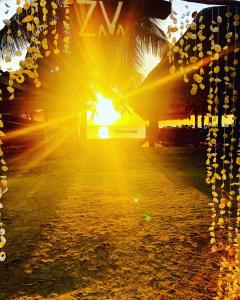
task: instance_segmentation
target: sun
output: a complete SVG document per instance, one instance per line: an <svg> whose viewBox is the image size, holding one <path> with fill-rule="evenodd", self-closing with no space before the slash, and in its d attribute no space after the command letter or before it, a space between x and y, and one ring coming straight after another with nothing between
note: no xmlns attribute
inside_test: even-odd
<svg viewBox="0 0 240 300"><path fill-rule="evenodd" d="M101 139L109 139L110 137L109 128L107 127L100 127L98 131L98 137Z"/></svg>
<svg viewBox="0 0 240 300"><path fill-rule="evenodd" d="M121 118L121 114L116 111L114 107L112 102L101 94L96 94L98 101L96 105L96 112L93 118L94 123L99 126L104 126L104 127L113 125L116 122Z"/></svg>

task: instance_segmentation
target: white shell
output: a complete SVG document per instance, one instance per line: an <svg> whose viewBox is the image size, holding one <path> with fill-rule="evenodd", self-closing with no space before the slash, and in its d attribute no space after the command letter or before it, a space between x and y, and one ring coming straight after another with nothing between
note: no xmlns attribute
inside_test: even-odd
<svg viewBox="0 0 240 300"><path fill-rule="evenodd" d="M5 252L0 252L0 262L1 262L5 261L6 257L6 256Z"/></svg>
<svg viewBox="0 0 240 300"><path fill-rule="evenodd" d="M0 235L3 236L5 235L5 230L6 229L2 228L0 230Z"/></svg>

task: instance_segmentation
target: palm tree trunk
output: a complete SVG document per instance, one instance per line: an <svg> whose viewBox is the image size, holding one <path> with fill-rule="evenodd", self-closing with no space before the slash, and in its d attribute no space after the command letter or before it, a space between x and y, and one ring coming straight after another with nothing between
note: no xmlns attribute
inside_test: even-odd
<svg viewBox="0 0 240 300"><path fill-rule="evenodd" d="M199 128L198 127L198 115L199 114L195 113L195 129Z"/></svg>
<svg viewBox="0 0 240 300"><path fill-rule="evenodd" d="M211 124L212 124L213 120L213 118L211 117L208 118L208 123Z"/></svg>
<svg viewBox="0 0 240 300"><path fill-rule="evenodd" d="M156 142L157 142L158 126L158 121L156 120L150 120L149 123L149 147L155 147Z"/></svg>
<svg viewBox="0 0 240 300"><path fill-rule="evenodd" d="M80 127L80 140L81 144L84 144L86 142L87 138L87 110L85 109L81 112Z"/></svg>
<svg viewBox="0 0 240 300"><path fill-rule="evenodd" d="M222 128L222 115L221 112L218 116L218 128Z"/></svg>
<svg viewBox="0 0 240 300"><path fill-rule="evenodd" d="M203 129L204 129L205 121L204 123L205 119L204 113L201 118L202 128Z"/></svg>
<svg viewBox="0 0 240 300"><path fill-rule="evenodd" d="M46 145L49 143L51 135L50 127L49 126L49 121L51 117L51 113L50 108L47 102L44 106L44 120L45 124L44 129L44 141Z"/></svg>

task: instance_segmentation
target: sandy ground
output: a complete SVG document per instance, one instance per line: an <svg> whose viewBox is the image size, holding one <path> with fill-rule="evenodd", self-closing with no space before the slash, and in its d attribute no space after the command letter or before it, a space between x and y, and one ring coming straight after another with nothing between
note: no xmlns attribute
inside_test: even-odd
<svg viewBox="0 0 240 300"><path fill-rule="evenodd" d="M209 253L208 238L208 225L210 221L207 188L204 182L204 156L194 149L174 148L145 149L139 147L138 142L119 143L108 141L90 142L87 154L79 154L72 159L72 155L55 155L28 170L24 167L35 157L21 158L17 164L10 161L10 189L5 198L4 220L7 227L7 246L8 260L0 266L0 299L125 299L202 300L213 299L218 266L216 258Z"/></svg>

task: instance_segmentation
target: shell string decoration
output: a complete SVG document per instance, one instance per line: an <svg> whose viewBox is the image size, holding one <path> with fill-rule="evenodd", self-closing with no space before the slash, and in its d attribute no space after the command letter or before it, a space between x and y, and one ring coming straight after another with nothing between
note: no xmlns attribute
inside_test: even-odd
<svg viewBox="0 0 240 300"><path fill-rule="evenodd" d="M46 2L47 1L44 0L40 1L40 6L42 15L42 19L40 21L42 25L41 26L42 30L42 34L43 36L41 41L42 45L41 45L45 55L45 57L50 57L48 56L52 53L51 52L49 48L48 37L48 16L49 12L47 8L46 7Z"/></svg>
<svg viewBox="0 0 240 300"><path fill-rule="evenodd" d="M14 100L15 85L19 85L24 83L27 77L34 81L35 85L38 89L41 85L38 72L38 60L44 57L48 57L51 53L48 39L53 40L52 44L54 45L53 53L59 54L58 43L59 37L57 25L57 14L60 9L64 8L65 14L65 18L61 28L65 34L63 39L64 49L66 53L70 53L70 11L67 3L62 5L63 2L56 2L52 1L50 5L44 0L34 0L30 1L26 0L23 4L20 0L17 0L16 18L13 25L11 20L4 20L4 22L7 27L7 45L4 59L6 63L11 62L11 57L13 53L18 56L22 55L20 48L27 45L21 44L21 38L27 39L28 43L27 50L27 54L25 59L19 63L20 67L16 72L9 69L9 79L6 89L9 94L9 100ZM1 170L0 177L0 200L7 191L7 178L6 173L8 168L3 157L3 152L1 148L2 143L0 139L0 166ZM4 261L6 257L6 253L2 250L6 242L4 230L0 212L0 262ZM0 119L0 138L5 135L2 130L3 124ZM17 42L14 39L15 36L11 30L17 26L16 36ZM52 11L53 18L49 18L49 11ZM49 29L50 25L54 27L49 35ZM2 92L0 89L0 101L2 101ZM1 202L0 204L0 210L4 207ZM20 47L19 46L14 43L20 42Z"/></svg>
<svg viewBox="0 0 240 300"><path fill-rule="evenodd" d="M237 46L238 35L239 17L236 10L234 17L234 51L230 75L232 81L230 86L231 88L231 115L233 115L233 120L228 137L228 141L227 145L229 149L228 152L228 156L226 161L228 166L228 172L227 172L229 184L227 197L225 202L228 209L228 216L225 220L228 228L228 234L227 232L228 241L225 247L226 254L226 258L224 257L221 263L221 270L222 276L219 281L219 299L223 299L220 297L228 297L231 299L236 299L239 295L239 283L240 285L239 276L239 249L238 222L236 219L236 224L232 214L232 207L238 207L238 200L236 186L238 185L236 176L235 175L237 165L235 159L235 150L237 149L236 127L236 122L237 118L236 113L236 103L238 96L238 92L236 89L236 68L238 64L238 54L239 50Z"/></svg>
<svg viewBox="0 0 240 300"><path fill-rule="evenodd" d="M26 25L27 30L31 35L30 44L27 50L28 50L28 55L23 66L24 66L24 68L30 69L32 73L31 72L32 77L34 80L35 85L37 88L41 86L41 83L39 79L38 68L37 60L42 57L39 48L41 44L42 43L38 40L39 38L40 32L38 26L39 28L39 20L37 16L38 10L38 5L37 0L33 0L30 5L29 10L30 10L30 14L25 18L25 23L22 19L22 22L27 24ZM26 20L27 17L27 22Z"/></svg>
<svg viewBox="0 0 240 300"><path fill-rule="evenodd" d="M219 262L220 268L219 272L218 289L216 300L231 299L240 299L240 264L239 260L240 242L239 232L240 220L240 136L238 129L240 124L239 87L237 76L240 72L239 55L239 13L238 4L234 6L224 7L212 7L212 20L210 30L210 36L206 37L209 31L201 14L195 18L184 37L171 47L168 53L171 73L176 72L176 56L178 59L179 71L184 70L184 66L192 64L190 74L184 74L184 82L192 82L190 94L194 96L200 93L207 96L207 116L209 120L209 129L207 137L208 148L206 165L207 171L206 182L211 185L212 193L212 200L210 204L212 212L211 224L209 228L212 253L218 253L221 257ZM232 116L233 120L230 127L222 123L223 119L228 121ZM193 100L193 106L202 105ZM203 91L206 89L205 83L208 87L208 93ZM222 32L225 32L223 37Z"/></svg>
<svg viewBox="0 0 240 300"><path fill-rule="evenodd" d="M63 24L64 36L63 41L64 47L63 45L64 53L69 54L71 53L70 45L71 41L70 23L70 12L69 5L64 0L64 17Z"/></svg>
<svg viewBox="0 0 240 300"><path fill-rule="evenodd" d="M219 224L218 215L217 215L219 199L220 195L217 189L217 181L219 178L217 171L218 167L217 158L217 147L218 129L217 125L214 125L213 119L217 117L218 109L218 97L217 80L217 75L215 76L214 70L217 66L213 64L216 62L216 56L215 45L215 32L213 28L210 29L212 33L210 38L211 40L211 57L209 67L210 67L209 74L209 85L210 87L208 97L208 116L210 120L210 128L207 139L208 144L207 165L207 183L210 183L212 186L212 204L211 202L212 210L212 221L211 226L209 229L211 238L210 243L212 246L212 251L215 252L217 251L217 245L216 247L217 239L215 229ZM212 24L215 23L213 14L212 16Z"/></svg>
<svg viewBox="0 0 240 300"><path fill-rule="evenodd" d="M52 12L52 19L50 23L50 24L53 28L53 31L52 29L51 33L53 37L53 42L54 48L53 53L56 55L60 54L60 50L58 46L59 35L57 29L58 15L57 17L58 4L53 1L51 2Z"/></svg>
<svg viewBox="0 0 240 300"><path fill-rule="evenodd" d="M170 25L168 26L168 30L167 32L169 43L168 42L169 49L167 53L169 64L171 64L170 70L170 74L174 74L176 72L175 59L174 53L177 53L179 50L179 46L175 46L176 41L176 37L173 35L178 31L177 22L177 17L176 19L177 12L173 11L172 10L170 17L171 21L172 21Z"/></svg>
<svg viewBox="0 0 240 300"><path fill-rule="evenodd" d="M229 94L230 90L229 83L230 85L229 69L230 71L229 64L229 46L227 45L231 44L232 31L231 33L230 31L230 23L229 6L228 8L228 12L226 13L227 23L227 32L225 37L226 39L226 53L224 57L225 65L224 69L225 73L224 81L225 87L223 105L224 112L223 114L224 118L227 118L229 106ZM227 176L226 171L227 165L225 162L226 157L227 153L227 145L228 133L225 126L223 128L223 139L222 156L220 159L222 160L222 164L221 177L222 178L221 183L221 190L224 190L226 185ZM229 217L230 215L230 207L229 209ZM224 205L223 203L223 207L224 209Z"/></svg>
<svg viewBox="0 0 240 300"><path fill-rule="evenodd" d="M5 229L3 228L3 224L1 216L1 211L3 208L3 204L1 203L1 199L3 195L7 192L8 187L7 186L7 178L6 173L8 169L5 161L3 156L3 152L1 146L2 144L1 139L4 135L3 131L2 133L3 124L1 119L2 115L0 115L0 164L1 170L0 177L1 181L0 186L0 262L1 262L5 261L6 257L6 255L4 251L3 252L3 248L6 242L5 233Z"/></svg>
<svg viewBox="0 0 240 300"><path fill-rule="evenodd" d="M42 85L39 79L38 68L37 60L43 57L40 51L41 46L40 35L41 32L40 21L38 17L38 13L39 9L37 0L33 0L31 3L31 14L33 17L31 23L30 30L32 34L31 41L31 46L29 50L33 62L34 76L34 82L36 87L38 88Z"/></svg>
<svg viewBox="0 0 240 300"><path fill-rule="evenodd" d="M197 36L198 38L198 33L199 23L193 22L191 28L193 31L189 33L189 38L193 40L194 41L194 45L193 50L194 56L190 58L190 60L193 65L193 72L194 70L193 81L191 91L191 95L193 95L193 96L197 94L199 86L203 85L202 84L203 78L201 71L200 70L200 74L196 71L198 71L200 66L199 63L198 58L199 44L201 49L201 44L197 43L198 41ZM203 16L201 14L200 18L199 22L201 27L202 25ZM195 110L197 109L194 107L194 111ZM197 105L192 104L195 106Z"/></svg>
<svg viewBox="0 0 240 300"><path fill-rule="evenodd" d="M223 167L221 171L222 177L221 179L228 179L229 183L229 187L226 193L225 184L220 180L222 186L218 187L220 191L219 195L220 199L218 203L218 239L217 250L223 252L220 264L220 271L218 285L218 295L217 299L236 299L239 295L239 279L236 282L236 278L239 278L239 274L238 266L234 262L235 250L233 244L233 240L235 227L232 220L232 210L235 193L232 187L234 167L233 160L233 154L235 138L234 133L236 123L234 120L230 133L223 133L224 138L223 151L222 162L223 160ZM230 84L227 95L225 95L224 100L225 104L228 104L228 99L231 93L232 107L230 113L235 117L235 105L237 94L235 87L236 67L235 69L236 59L236 35L235 33L234 54L232 65L230 67L231 70L230 75L232 81ZM220 108L216 108L219 104L219 98L215 96L218 89L216 87L214 100L215 108L215 114L218 114L218 118L220 118L219 111ZM215 78L216 85L222 81L218 76L220 69L218 62L214 69L214 73L217 75ZM220 46L217 41L215 45L215 54L217 57L217 63L219 58ZM216 159L215 163L218 168L219 166L219 157L216 146L215 144L215 151ZM219 31L219 24L221 19L218 15L218 33ZM216 180L220 179L218 174L214 174ZM217 141L221 144L221 135ZM228 66L225 66L225 71L228 71ZM236 247L237 249L239 246L237 240ZM231 34L227 33L227 39ZM226 62L228 62L228 56L226 56ZM229 12L226 17L230 17ZM225 155L228 151L228 157ZM226 75L226 80L229 80ZM236 26L234 27L236 32Z"/></svg>
<svg viewBox="0 0 240 300"><path fill-rule="evenodd" d="M11 56L14 51L14 41L12 32L11 27L11 20L4 20L4 23L7 27L6 46L4 52L4 59L6 63L10 63L12 60ZM13 100L14 98L14 92L13 81L10 77L9 79L7 89L7 90L9 94L9 100ZM12 71L10 70L12 69L8 68L9 71Z"/></svg>

